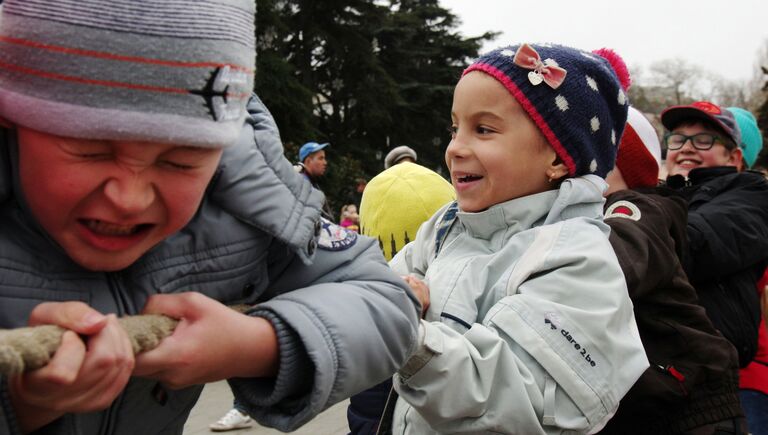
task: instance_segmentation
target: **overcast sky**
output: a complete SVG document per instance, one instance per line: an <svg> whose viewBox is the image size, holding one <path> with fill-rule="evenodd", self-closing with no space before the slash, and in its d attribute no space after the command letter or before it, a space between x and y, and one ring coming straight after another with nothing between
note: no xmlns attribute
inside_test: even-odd
<svg viewBox="0 0 768 435"><path fill-rule="evenodd" d="M439 0L442 5L460 17L462 24L459 29L464 36L476 36L490 30L503 32L496 40L485 46L484 50L520 42L553 42L589 50L604 47L612 48L621 55L630 67L641 65L647 75L648 67L655 61L679 57L731 80L751 80L760 47L764 47L768 38L768 0L637 0L633 1L617 0Z"/></svg>

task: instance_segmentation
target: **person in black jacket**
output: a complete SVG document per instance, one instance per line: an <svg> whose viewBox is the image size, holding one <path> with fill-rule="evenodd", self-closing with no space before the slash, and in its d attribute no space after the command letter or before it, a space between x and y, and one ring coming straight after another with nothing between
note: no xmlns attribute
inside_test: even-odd
<svg viewBox="0 0 768 435"><path fill-rule="evenodd" d="M733 429L732 433L744 433L744 422L738 399L737 358L735 349L714 327L697 301L696 292L688 281L679 259L686 247L686 201L669 189L656 187L659 170L660 148L655 130L640 112L630 107L627 126L619 146L616 168L605 180L609 183L605 211L605 222L611 226L610 240L625 275L641 339L651 365L622 400L617 412L600 433L605 434L642 434L719 433L721 427Z"/></svg>
<svg viewBox="0 0 768 435"><path fill-rule="evenodd" d="M768 262L768 183L761 174L747 172L737 172L737 167L742 161L742 151L739 147L740 135L737 123L731 113L710 102L696 102L686 106L673 106L662 112L661 121L669 132L664 136L668 150L666 166L668 170L667 186L676 190L686 198L689 206L687 232L689 246L684 257L683 266L712 322L738 350L740 367L745 367L756 354L760 309L756 285Z"/></svg>

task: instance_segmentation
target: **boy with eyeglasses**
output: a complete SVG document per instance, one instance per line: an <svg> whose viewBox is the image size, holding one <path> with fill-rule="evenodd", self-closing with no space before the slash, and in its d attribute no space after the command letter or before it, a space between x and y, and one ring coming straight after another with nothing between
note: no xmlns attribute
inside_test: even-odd
<svg viewBox="0 0 768 435"><path fill-rule="evenodd" d="M700 101L688 105L668 107L661 115L662 124L668 131L664 137L667 153L668 186L678 191L687 199L689 207L687 231L689 247L683 260L685 270L712 322L738 350L740 366L744 367L752 360L756 352L758 328L760 321L760 306L755 287L768 262L768 182L758 173L737 171L742 159L742 151L739 147L740 131L732 113L710 102Z"/></svg>
<svg viewBox="0 0 768 435"><path fill-rule="evenodd" d="M656 130L641 112L630 106L626 128L618 145L616 167L608 174L604 221L611 227L610 240L625 276L639 332L650 366L622 399L616 414L598 434L603 435L717 434L721 428L742 428L740 433L746 434L746 426L738 395L738 361L735 349L715 328L698 301L695 290L687 279L680 260L687 244L687 205L685 200L665 186L657 187L661 156L661 145Z"/></svg>

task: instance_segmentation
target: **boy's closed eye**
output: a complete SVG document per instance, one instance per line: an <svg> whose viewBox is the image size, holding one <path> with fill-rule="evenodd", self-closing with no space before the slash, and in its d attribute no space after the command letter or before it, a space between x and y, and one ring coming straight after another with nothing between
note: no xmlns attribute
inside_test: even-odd
<svg viewBox="0 0 768 435"><path fill-rule="evenodd" d="M66 140L60 140L59 143L60 148L67 154L78 159L93 160L98 160L110 158L112 155L112 150L107 144L96 141L86 141L78 142Z"/></svg>
<svg viewBox="0 0 768 435"><path fill-rule="evenodd" d="M187 164L179 162L175 162L170 160L162 160L157 163L161 166L176 170L186 171L196 169L194 168L198 167L192 164Z"/></svg>
<svg viewBox="0 0 768 435"><path fill-rule="evenodd" d="M122 154L116 150L115 146L105 142L93 140L85 141L72 141L64 139L59 142L60 148L71 157L80 161L91 162L106 161L118 158ZM180 146L171 149L159 155L155 159L154 164L159 167L176 171L190 171L200 167L202 162L209 151L208 149L184 146ZM151 163L148 160L146 164Z"/></svg>
<svg viewBox="0 0 768 435"><path fill-rule="evenodd" d="M175 170L186 171L194 170L202 167L210 151L209 149L183 146L172 149L159 156L157 161L159 165Z"/></svg>

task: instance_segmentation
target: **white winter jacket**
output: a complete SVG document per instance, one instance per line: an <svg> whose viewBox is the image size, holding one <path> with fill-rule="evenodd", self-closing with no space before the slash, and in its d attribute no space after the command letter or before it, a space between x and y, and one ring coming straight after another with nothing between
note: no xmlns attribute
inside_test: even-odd
<svg viewBox="0 0 768 435"><path fill-rule="evenodd" d="M564 181L559 189L511 200L478 213L458 213L435 257L436 234L446 206L420 228L415 241L405 247L389 264L399 273L421 276L430 288L431 304L420 327L421 346L394 378L394 385L400 396L394 413L393 434L471 433L518 434L590 433L599 430L616 411L619 401L648 366L638 332L623 275L608 239L609 227L602 222L604 179L591 175Z"/></svg>

